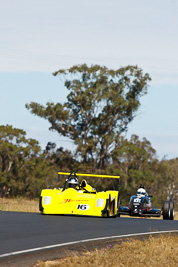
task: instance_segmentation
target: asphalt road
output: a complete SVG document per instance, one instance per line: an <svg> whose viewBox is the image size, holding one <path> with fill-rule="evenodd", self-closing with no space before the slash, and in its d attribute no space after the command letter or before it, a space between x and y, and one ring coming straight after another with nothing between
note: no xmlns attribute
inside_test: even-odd
<svg viewBox="0 0 178 267"><path fill-rule="evenodd" d="M168 230L178 230L178 221L161 220L133 218L97 218L87 217L67 216L43 215L36 213L6 212L0 211L0 255L6 253L40 247L68 242L101 237L138 233Z"/></svg>
<svg viewBox="0 0 178 267"><path fill-rule="evenodd" d="M25 250L70 242L102 237L116 236L121 235L140 233L171 230L178 230L178 221L132 218L98 218L86 217L68 216L46 215L42 215L38 213L8 212L0 211L0 257L2 260L2 255L9 253Z"/></svg>

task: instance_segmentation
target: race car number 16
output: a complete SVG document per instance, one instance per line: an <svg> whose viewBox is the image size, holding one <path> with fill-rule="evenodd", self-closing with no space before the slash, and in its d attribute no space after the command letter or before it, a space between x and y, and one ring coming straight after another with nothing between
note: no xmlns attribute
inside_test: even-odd
<svg viewBox="0 0 178 267"><path fill-rule="evenodd" d="M85 204L79 204L77 207L77 209L81 210L85 211L83 210L87 210L91 207L89 205Z"/></svg>

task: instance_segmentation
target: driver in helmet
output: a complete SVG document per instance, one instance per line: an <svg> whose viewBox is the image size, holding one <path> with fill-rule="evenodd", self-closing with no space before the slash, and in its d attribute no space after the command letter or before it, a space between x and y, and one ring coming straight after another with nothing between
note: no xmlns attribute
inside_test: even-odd
<svg viewBox="0 0 178 267"><path fill-rule="evenodd" d="M79 181L75 174L72 173L69 177L68 180L68 188L71 188L78 189Z"/></svg>
<svg viewBox="0 0 178 267"><path fill-rule="evenodd" d="M145 189L143 184L141 184L136 193L137 196L140 197L148 196L148 195Z"/></svg>
<svg viewBox="0 0 178 267"><path fill-rule="evenodd" d="M87 182L86 180L82 180L82 181L79 185L79 181L75 173L71 173L66 181L68 184L68 188L71 188L75 189L81 193L86 192L90 192L95 193L96 191L96 189L91 187ZM64 185L63 190L65 189L65 183Z"/></svg>
<svg viewBox="0 0 178 267"><path fill-rule="evenodd" d="M147 208L151 208L151 206L150 195L149 197L145 189L143 184L141 184L136 193L136 194L138 198L143 197L147 198L146 199L146 203L144 203L146 209Z"/></svg>

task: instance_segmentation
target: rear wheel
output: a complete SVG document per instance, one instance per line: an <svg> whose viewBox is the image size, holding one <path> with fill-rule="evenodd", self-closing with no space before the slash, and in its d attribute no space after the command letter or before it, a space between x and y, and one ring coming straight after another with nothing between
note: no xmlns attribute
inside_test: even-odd
<svg viewBox="0 0 178 267"><path fill-rule="evenodd" d="M174 220L174 202L172 201L170 201L170 220Z"/></svg>
<svg viewBox="0 0 178 267"><path fill-rule="evenodd" d="M165 219L169 220L170 218L170 202L169 201L165 201L163 204L163 219Z"/></svg>

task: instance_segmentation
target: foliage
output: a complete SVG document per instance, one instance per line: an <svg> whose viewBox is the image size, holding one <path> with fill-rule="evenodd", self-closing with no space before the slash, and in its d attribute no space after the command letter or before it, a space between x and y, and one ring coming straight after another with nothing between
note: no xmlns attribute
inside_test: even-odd
<svg viewBox="0 0 178 267"><path fill-rule="evenodd" d="M50 180L53 179L52 174L53 173L52 169L54 169L47 160L45 160L41 153L41 149L37 141L33 139L25 139L26 132L22 130L14 128L11 126L7 125L5 126L0 126L0 196L3 197L8 195L11 196L18 196L18 195L31 197L35 197L39 194L42 187L46 187L50 186Z"/></svg>
<svg viewBox="0 0 178 267"><path fill-rule="evenodd" d="M157 183L154 189L155 189L155 191L159 190L161 194L160 199L163 199L164 196L167 196L167 200L173 200L177 205L177 209L178 207L178 164L178 158L169 160L164 159L158 163L160 164L156 165L158 166L159 176L157 176Z"/></svg>
<svg viewBox="0 0 178 267"><path fill-rule="evenodd" d="M114 169L119 169L122 179L121 190L124 194L129 193L133 194L137 188L140 184L144 184L148 189L152 188L155 181L155 177L153 171L153 165L157 163L156 155L156 151L152 147L149 141L145 137L141 142L138 136L132 135L130 140L125 139L121 136L118 138L116 148L112 152L112 156Z"/></svg>
<svg viewBox="0 0 178 267"><path fill-rule="evenodd" d="M75 66L66 70L64 69L55 72L54 75L61 75L65 77L65 85L69 92L67 98L67 102L63 104L59 103L56 104L49 102L44 106L34 102L25 105L32 113L48 120L51 125L50 129L56 131L60 134L68 137L74 142L77 147L76 151L76 155L80 156L83 163L91 163L96 164L95 168L103 168L110 159L110 153L112 150L119 133L126 131L130 122L133 120L140 105L140 97L147 93L147 89L150 78L148 74L143 74L142 70L136 66L129 66L115 70L109 69L96 65L89 67L85 64L81 65Z"/></svg>
<svg viewBox="0 0 178 267"><path fill-rule="evenodd" d="M111 179L86 179L90 184L98 190L119 189L122 200L122 204L128 203L127 193L134 194L139 185L143 183L147 189L148 193L153 195L152 201L154 206L162 207L163 200L171 199L178 204L177 180L178 168L178 159L166 160L166 159L159 161L156 157L156 152L152 147L149 141L144 137L141 141L137 135L132 135L129 141L122 136L118 136L115 148L112 152L110 165L98 170L93 162L87 163L80 162L76 160L74 155L69 151L62 148L57 148L54 143L48 142L45 151L41 151L37 141L32 139L25 139L26 133L22 130L14 128L8 125L6 126L0 126L0 196L3 197L7 196L11 197L24 196L30 198L39 197L41 189L46 188L53 188L58 186L62 186L65 178L57 182L57 170L70 172L72 171L88 173L120 175L121 179L120 188L117 180Z"/></svg>

